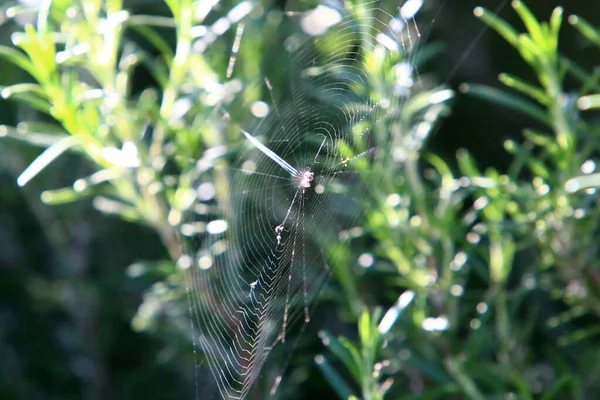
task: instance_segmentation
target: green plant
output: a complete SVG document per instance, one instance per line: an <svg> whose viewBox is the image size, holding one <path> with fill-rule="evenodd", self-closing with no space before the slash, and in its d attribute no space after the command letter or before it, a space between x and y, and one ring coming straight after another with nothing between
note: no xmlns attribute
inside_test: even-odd
<svg viewBox="0 0 600 400"><path fill-rule="evenodd" d="M378 283L375 296L365 289L366 304L381 304L406 289L415 290L415 302L387 336L386 345L380 349L381 359L391 360L377 375L394 378L394 385L386 388L389 398L423 399L456 397L473 399L504 398L517 395L521 398L585 398L585 393L599 389L586 377L599 366L593 355L579 353L574 360L571 353L593 345L598 329L598 301L596 239L598 213L592 196L596 190L573 194L577 189L597 186L593 159L598 152L597 123L579 112L597 106L595 92L598 88L597 73L590 73L559 53L559 35L563 17L562 8L556 8L548 22L539 22L520 0L511 3L528 31L521 34L503 20L479 6L474 13L516 49L538 77L536 85L509 74L500 74L500 81L520 95L477 84L462 84L461 91L474 97L491 101L528 116L541 128L525 129L523 143L511 139L504 144L514 159L506 172L491 168L482 171L468 151L462 150L457 153L457 169L420 146L401 162L377 170L385 183L369 195L367 233L376 239L374 264L365 273ZM343 363L359 387L367 375L356 374L356 362L349 362L336 341L327 336L326 344ZM590 41L598 45L598 32L581 18L572 16L568 20ZM577 91L565 91L565 76L574 77L580 85ZM351 389L339 389L340 376L331 380L341 398ZM362 390L363 399L373 395L369 390ZM580 169L587 175L574 178ZM345 338L341 345L350 348Z"/></svg>
<svg viewBox="0 0 600 400"><path fill-rule="evenodd" d="M20 123L16 130L4 127L4 134L39 145L48 147L21 175L17 183L24 185L65 151L76 151L90 160L95 170L92 175L77 180L72 187L45 191L41 197L47 204L62 204L88 197L94 197L94 205L101 211L150 226L158 232L174 261L182 255L176 238L183 214L193 201L194 162L209 148L219 145L219 133L223 128L220 118L211 118L213 105L203 98L195 102L195 97L209 85L219 85L220 78L213 66L208 65L204 54L193 49L194 34L191 26L202 24L209 10L202 9L196 0L167 1L172 17L133 15L123 9L121 1L87 1L79 4L68 1L46 1L38 14L37 26L25 25L25 32L13 34L13 42L25 52L9 47L0 47L0 54L31 75L34 81L2 88L2 96L18 100L53 118L58 124ZM156 87L133 93L132 81L138 72L144 69L151 73ZM174 53L169 43L154 30L164 26L177 34L177 45ZM223 96L228 94L224 86Z"/></svg>
<svg viewBox="0 0 600 400"><path fill-rule="evenodd" d="M455 163L430 152L427 141L449 110L454 91L430 83L436 79L415 71L432 52L388 52L373 40L369 25L355 24L362 41L356 58L365 62L364 81L351 87L358 103L382 105L393 96L396 107L358 120L338 147L345 160L353 160L354 195L365 219L332 237L317 237L334 278L321 297L340 319L357 331L336 336L330 327L319 334L326 351L313 359L338 398L367 400L457 398L479 399L594 398L600 391L595 375L600 369L595 352L600 324L600 291L596 237L599 219L594 194L600 180L595 168L600 128L593 112L600 107L600 68L591 72L561 54L559 40L564 14L558 7L547 22L539 21L520 0L511 3L526 28L524 34L482 7L474 13L516 49L538 79L533 83L507 73L498 78L510 91L469 83L460 87L468 96L487 100L529 117L536 128L524 130L523 140L507 140L504 147L513 157L508 170L482 169L469 151L459 150ZM122 1L41 1L36 23L13 35L15 47L0 46L0 55L27 73L30 81L2 88L1 94L37 111L33 119L0 129L0 135L46 148L17 180L23 186L60 156L68 151L88 159L91 171L68 187L43 191L42 200L49 204L65 204L90 197L98 210L150 227L161 237L170 260L135 264L128 269L129 276L150 275L154 283L146 292L132 324L136 330L151 329L162 314L169 315L180 335L199 337L187 318L185 299L188 260L179 233L202 236L201 224L188 223L187 212L195 206L196 190L202 182L214 185L213 202L222 209L231 196L226 167L245 143L235 122L245 112L237 101L268 100L269 94L247 83L267 77L282 87L293 72L273 63L266 43L294 36L291 28L280 28L281 11L260 14L271 4L245 2L204 8L205 2L190 0L165 0L169 16L141 15L124 10ZM595 49L600 47L600 31L578 15L567 20ZM306 380L306 369L291 367L291 385L282 385L279 396L292 395ZM374 20L369 4L352 0L343 8L352 18ZM315 60L335 52L336 40L317 45ZM8 9L11 16L32 13L31 8L20 6ZM230 49L242 31L244 44L239 54ZM136 84L147 73L150 77L141 91ZM319 100L319 106L333 106L331 97ZM406 39L417 40L416 32L408 31ZM281 93L281 104L294 95ZM371 142L361 140L368 129ZM247 18L256 7L258 18ZM225 21L217 30L212 21ZM240 69L230 55L239 56Z"/></svg>
<svg viewBox="0 0 600 400"><path fill-rule="evenodd" d="M211 26L203 2L190 0L166 1L171 16L163 17L132 14L124 9L121 1L104 2L94 0L81 2L61 1L43 2L35 26L29 25L13 36L13 42L19 49L1 46L0 55L27 72L33 81L2 88L3 97L17 100L45 115L39 119L53 122L23 121L15 128L3 127L3 135L46 148L17 179L23 186L65 152L78 153L89 160L94 172L75 181L72 186L42 192L44 203L58 205L89 198L98 210L150 227L157 232L169 253L172 262L138 263L128 268L131 276L152 272L161 278L146 293L132 325L137 330L149 329L157 315L182 298L186 290L189 262L181 243L180 232L194 236L198 225L188 224L184 216L195 204L197 187L204 182L214 184L216 208L225 207L230 195L225 168L238 149L240 134L230 117L243 112L233 100L240 97L246 102L263 95L245 83L257 79L255 68L263 55L250 51L239 55L246 61L239 79L230 79L230 67L217 50L209 56L210 47L228 31L222 29L224 20L229 28L253 10L253 3L243 2L229 10ZM409 66L414 62L401 53L386 55L380 44L376 52L365 51L366 86L353 88L364 104L381 104L397 84L392 68L403 63ZM397 140L401 142L400 132L415 127L431 107L435 109L427 124L431 125L452 92L431 90L411 99L398 96L408 106L387 115ZM347 308L357 315L363 313L361 299L353 296L356 286L350 270L341 261L334 265L334 275L346 290ZM368 150L357 136L338 144L348 159L356 158L365 178L373 172L359 155ZM358 2L346 6L357 18L374 19L366 5ZM384 149L389 137L383 128L387 121L378 127L373 145ZM152 81L143 91L135 91L134 84L140 73L149 73ZM347 244L338 248L326 248L332 259L346 258L349 253ZM360 26L365 50L374 46L369 28ZM243 38L258 47L269 38L250 33ZM362 119L354 129L367 131L379 121ZM325 58L335 51L334 42L319 49ZM11 15L32 12L26 6L9 9ZM175 33L175 45L161 34L164 30ZM260 28L268 29L269 21Z"/></svg>
<svg viewBox="0 0 600 400"><path fill-rule="evenodd" d="M481 8L476 9L475 14L500 34L519 51L538 77L538 86L507 74L501 74L499 78L502 83L530 99L525 99L503 92L495 100L519 110L536 119L554 134L530 129L524 130L525 143L506 142L506 149L516 157L507 177L522 189L511 199L516 208L515 221L520 226L530 225L531 236L525 239L537 247L540 266L548 273L545 279L556 279L552 287L559 281L569 289L564 294L566 303L580 310L598 316L598 290L594 263L595 255L591 252L593 237L598 216L589 193L574 195L570 193L593 182L594 158L598 148L594 135L599 132L596 122L580 112L593 106L589 92L599 89L594 73L588 73L573 61L561 55L558 48L560 26L563 18L562 8L555 9L548 23L540 23L521 1L513 1L512 5L521 18L528 32L520 35L503 21ZM572 16L568 19L583 36L593 42L598 33L580 17ZM469 86L466 91L474 95L489 98L490 88ZM566 76L576 78L580 87L569 91L565 87ZM534 176L529 185L522 184L525 176ZM580 170L588 176L572 179ZM573 335L581 340L582 330ZM589 326L589 335L597 329ZM554 318L552 324L559 323Z"/></svg>

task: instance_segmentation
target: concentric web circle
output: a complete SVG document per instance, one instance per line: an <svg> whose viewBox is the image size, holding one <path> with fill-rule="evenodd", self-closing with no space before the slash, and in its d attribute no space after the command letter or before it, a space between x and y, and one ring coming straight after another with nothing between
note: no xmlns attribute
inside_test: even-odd
<svg viewBox="0 0 600 400"><path fill-rule="evenodd" d="M241 399L247 396L274 345L288 346L290 328L295 324L308 323L311 317L311 305L329 275L328 264L335 255L329 251L349 229L360 224L362 194L378 182L373 164L389 162L389 129L400 129L403 101L412 84L412 60L407 56L409 48L416 41L418 30L411 19L421 2L408 1L403 8L388 11L363 5L341 11L322 7L310 12L289 16L289 23L299 23L304 32L287 38L283 57L274 57L290 75L286 87L273 87L267 76L257 89L265 95L263 101L241 105L257 117L254 125L239 121L224 111L229 123L238 126L243 145L239 157L230 166L206 164L206 156L198 165L210 174L209 183L198 182L198 196L193 215L189 215L184 234L200 233L188 250L193 263L189 270L189 291L193 322L200 333L197 341L212 372L221 397L228 399Z"/></svg>

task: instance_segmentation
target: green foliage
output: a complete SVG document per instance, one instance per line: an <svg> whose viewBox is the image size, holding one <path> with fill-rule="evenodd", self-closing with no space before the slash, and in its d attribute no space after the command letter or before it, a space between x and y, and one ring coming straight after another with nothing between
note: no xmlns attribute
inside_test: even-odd
<svg viewBox="0 0 600 400"><path fill-rule="evenodd" d="M367 220L364 225L339 234L339 242L324 241L334 281L322 296L336 307L336 315L355 330L338 337L329 329L318 334L326 350L314 359L324 378L340 399L527 399L596 398L600 392L600 384L593 377L600 367L594 351L600 330L600 278L598 274L597 227L600 221L594 196L600 184L600 174L594 172L600 127L593 114L600 106L600 68L589 72L560 53L559 39L563 23L563 10L557 7L547 21L541 21L519 0L511 3L525 28L524 34L483 7L475 8L475 15L513 46L538 79L534 83L505 72L498 79L508 90L477 84L463 84L460 88L466 95L502 106L531 119L533 127L524 130L522 140L506 140L505 149L513 159L506 171L481 167L467 150L458 151L456 160L445 160L428 150L427 141L449 110L454 91L433 85L411 73L417 82L402 98L402 106L383 121L361 121L340 151L349 159L369 149L361 140L362 124L372 127L375 147L387 150L377 159L360 158L354 165L362 183L377 175L379 184L357 194ZM219 10L204 10L199 0L165 0L171 16L135 15L123 9L122 1L51 1L39 11L37 22L12 36L14 47L0 46L0 56L26 72L31 80L2 88L1 96L19 101L45 117L1 128L0 134L44 149L16 180L22 187L67 152L86 158L93 170L69 186L45 191L40 195L44 203L58 205L89 198L98 210L153 228L167 249L172 260L133 264L128 270L129 276L150 275L156 281L147 291L132 324L137 331L149 330L162 314L168 314L182 332L181 309L169 309L171 303L184 304L185 276L176 265L183 253L178 236L184 226L184 214L192 207L199 176L198 160L208 163L206 178L216 185L216 202L227 202L229 188L216 167L226 165L239 147L233 124L221 115L220 106L231 105L230 112L236 114L235 97L258 98L259 94L249 89L240 92L223 78L227 65L221 54L230 48L226 32L204 44L215 52L194 51L194 27L206 25L208 11L229 19L227 4ZM367 55L369 80L362 95L376 102L384 99L394 83L386 80L395 64L416 64L417 53L384 58L373 52ZM259 30L273 31L277 14L253 23L257 28L243 39L256 49L239 55L246 63L238 74L244 82L260 78L261 46L270 39ZM595 51L600 47L600 30L578 15L567 20ZM347 12L366 13L362 1L347 2ZM150 75L152 82L136 90L140 71ZM176 36L175 45L161 32L164 28ZM214 94L208 88L216 83L222 90ZM12 16L24 11L17 7L9 10ZM569 80L577 82L577 88L566 88ZM318 51L329 52L326 41Z"/></svg>
<svg viewBox="0 0 600 400"><path fill-rule="evenodd" d="M341 362L352 378L360 387L361 398L372 400L382 400L386 392L390 389L393 382L393 378L388 378L383 381L382 369L389 367L390 360L380 360L385 343L387 334L404 309L412 301L414 294L410 292L405 292L394 307L390 308L381 320L381 309L376 309L372 314L364 310L358 321L359 345L344 337L337 338L326 331L321 331L319 335L323 343L334 356ZM327 357L318 354L314 359L321 370L337 393L339 398L344 400L357 398L350 386L331 365Z"/></svg>
<svg viewBox="0 0 600 400"><path fill-rule="evenodd" d="M12 40L23 52L7 47L0 47L0 54L30 74L36 83L18 84L3 88L1 96L19 100L52 117L61 126L41 127L34 123L20 123L16 134L6 127L6 134L47 148L18 178L19 185L24 185L66 151L77 151L91 160L96 170L92 175L77 180L72 187L45 191L41 199L47 203L60 204L94 196L94 205L101 211L153 227L161 236L175 261L182 254L176 239L183 212L190 206L194 194L190 185L195 174L193 162L208 148L216 145L210 134L192 135L193 131L200 128L207 132L219 130L217 119L200 118L209 114L212 107L199 101L192 109L185 110L185 102L190 94L184 83L201 89L209 81L217 79L217 75L207 64L203 54L192 51L191 26L202 23L205 16L199 11L200 3L189 1L167 2L174 19L133 15L123 9L120 1L107 2L88 1L80 4L65 2L46 2L50 8L39 13L37 27L26 25L24 32L14 34ZM133 92L133 80L143 68L151 72L160 90L151 87L141 92ZM162 22L174 29L177 36L176 51L172 52L169 44L151 26ZM155 50L131 39L130 30L140 33ZM193 113L197 116L192 124L182 123ZM150 55L156 51L160 52L158 58Z"/></svg>
<svg viewBox="0 0 600 400"><path fill-rule="evenodd" d="M511 3L527 30L524 34L483 8L475 8L475 14L516 49L539 79L535 84L504 72L498 78L511 92L477 84L462 84L461 92L503 106L532 119L537 127L523 131L524 141L507 140L504 147L514 158L506 173L492 168L482 171L466 150L457 152L458 171L420 145L402 161L377 168L385 183L372 192L366 206L369 221L366 231L375 241L376 262L364 275L373 275L379 297L364 291L365 304L372 306L406 288L416 291L414 306L395 326L368 370L358 355L362 352L346 339L335 339L328 333L323 334L324 343L342 363L364 399L384 396L365 387L364 382L394 377L394 383L385 386L389 398L426 399L456 397L473 399L506 398L516 394L519 398L588 398L584 393L598 392L597 384L584 378L599 367L594 355L583 354L570 358L575 349L593 345L599 328L599 296L596 248L598 217L592 190L584 194L571 194L577 190L598 186L598 174L591 174L598 149L598 123L579 112L597 107L597 73L587 73L559 53L559 36L563 18L562 8L555 9L548 22L540 22L520 0ZM343 380L343 374L333 375L331 363L323 357L320 364L341 399L356 395ZM597 45L600 31L574 15L568 19L586 39ZM579 93L564 89L567 76L580 81ZM424 385L416 394L408 395L411 385ZM390 360L372 376L374 365L381 367L381 360ZM402 132L410 132L420 121L415 121ZM419 95L413 93L407 108ZM574 178L580 170L587 175ZM358 321L359 333L364 322ZM435 123L437 118L422 121ZM392 152L400 150L392 144Z"/></svg>

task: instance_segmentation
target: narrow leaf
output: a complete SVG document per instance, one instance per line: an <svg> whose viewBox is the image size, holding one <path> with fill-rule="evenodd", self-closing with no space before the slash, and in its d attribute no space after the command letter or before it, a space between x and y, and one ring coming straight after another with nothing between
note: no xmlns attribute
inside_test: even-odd
<svg viewBox="0 0 600 400"><path fill-rule="evenodd" d="M524 136L535 145L546 148L550 151L555 151L558 147L555 138L547 134L540 133L530 129L526 129L524 132Z"/></svg>
<svg viewBox="0 0 600 400"><path fill-rule="evenodd" d="M467 397L472 400L484 400L485 396L480 392L475 383L465 372L462 367L462 366L458 360L452 358L448 358L444 361L448 371L462 388Z"/></svg>
<svg viewBox="0 0 600 400"><path fill-rule="evenodd" d="M343 347L347 349L353 360L355 365L359 368L359 372L358 379L356 380L360 380L361 375L360 374L360 370L362 363L362 358L360 353L358 349L353 342L348 339L344 337L339 337L339 341Z"/></svg>
<svg viewBox="0 0 600 400"><path fill-rule="evenodd" d="M0 126L0 137L5 137L30 144L31 145L45 148L49 147L66 138L69 137L66 133L53 133L31 132L22 130L18 127L15 129L4 126Z"/></svg>
<svg viewBox="0 0 600 400"><path fill-rule="evenodd" d="M178 22L181 17L181 2L177 0L165 0L165 2L171 11L175 20Z"/></svg>
<svg viewBox="0 0 600 400"><path fill-rule="evenodd" d="M515 0L511 3L514 9L520 17L530 34L533 40L539 47L546 48L548 47L546 38L543 34L539 21L535 17L522 1L518 0Z"/></svg>
<svg viewBox="0 0 600 400"><path fill-rule="evenodd" d="M6 59L10 62L28 73L37 80L39 81L39 75L37 71L31 62L26 55L19 51L15 49L5 46L0 46L0 56Z"/></svg>
<svg viewBox="0 0 600 400"><path fill-rule="evenodd" d="M457 152L457 159L459 168L461 173L468 177L474 177L482 175L477 166L475 161L468 151L464 149L459 149Z"/></svg>
<svg viewBox="0 0 600 400"><path fill-rule="evenodd" d="M61 140L55 144L49 147L38 156L25 170L17 179L17 184L22 187L59 156L76 144L78 143L77 137L70 136Z"/></svg>
<svg viewBox="0 0 600 400"><path fill-rule="evenodd" d="M594 95L590 95L584 96L578 99L577 104L578 108L582 110L587 110L595 108L600 108L600 94L592 94Z"/></svg>
<svg viewBox="0 0 600 400"><path fill-rule="evenodd" d="M175 57L171 48L171 47L162 36L152 29L147 26L135 23L130 23L134 21L130 21L129 26L140 34L162 54L166 60L171 60ZM167 20L172 21L171 18Z"/></svg>
<svg viewBox="0 0 600 400"><path fill-rule="evenodd" d="M539 103L544 105L548 104L550 100L547 95L544 91L523 80L512 75L505 73L499 74L499 79L503 84L528 96L535 100Z"/></svg>
<svg viewBox="0 0 600 400"><path fill-rule="evenodd" d="M365 309L359 319L358 324L358 330L361 343L365 344L371 342L371 327L370 316L369 312Z"/></svg>
<svg viewBox="0 0 600 400"><path fill-rule="evenodd" d="M550 50L556 52L558 45L558 39L560 28L562 24L563 16L563 7L556 7L553 11L550 20L549 24L551 37L553 42Z"/></svg>
<svg viewBox="0 0 600 400"><path fill-rule="evenodd" d="M566 191L572 193L583 189L600 187L600 173L593 173L595 174L584 175L572 178L566 181L564 186Z"/></svg>
<svg viewBox="0 0 600 400"><path fill-rule="evenodd" d="M531 392L527 381L522 375L522 374L516 371L511 371L510 376L511 380L514 385L519 393L518 399L523 400L534 400Z"/></svg>
<svg viewBox="0 0 600 400"><path fill-rule="evenodd" d="M551 124L546 113L542 108L531 102L522 98L488 86L475 84L462 84L460 90L464 93L505 106L528 116L547 126L551 126Z"/></svg>
<svg viewBox="0 0 600 400"><path fill-rule="evenodd" d="M576 15L572 15L568 17L568 21L573 27L577 29L579 33L592 43L599 47L600 47L600 31L580 16Z"/></svg>
<svg viewBox="0 0 600 400"><path fill-rule="evenodd" d="M587 72L584 68L564 56L561 56L561 62L568 73L573 77L579 81L583 85L578 92L583 95L593 91L600 91L600 66L594 68L591 74Z"/></svg>
<svg viewBox="0 0 600 400"><path fill-rule="evenodd" d="M334 390L340 399L345 400L349 399L352 396L356 396L353 391L350 387L340 375L331 365L328 361L327 358L321 355L317 355L315 358L315 362L318 367L328 382Z"/></svg>
<svg viewBox="0 0 600 400"><path fill-rule="evenodd" d="M474 9L474 15L482 20L486 24L496 31L499 34L510 44L514 47L518 49L519 47L519 41L518 39L519 35L516 30L505 21L498 17L488 10L482 7L478 7Z"/></svg>
<svg viewBox="0 0 600 400"><path fill-rule="evenodd" d="M40 96L44 98L46 94L40 85L31 83L23 83L4 87L0 93L1 96L6 99L16 94L25 93L32 93Z"/></svg>
<svg viewBox="0 0 600 400"><path fill-rule="evenodd" d="M554 385L545 391L545 393L541 400L551 400L555 398L560 392L563 388L571 383L572 379L571 375L564 375L554 383Z"/></svg>
<svg viewBox="0 0 600 400"><path fill-rule="evenodd" d="M325 345L339 360L343 362L344 366L351 372L353 376L356 381L360 381L361 376L359 370L359 365L353 357L351 350L346 346L342 345L342 343L327 331L319 331L319 336Z"/></svg>
<svg viewBox="0 0 600 400"><path fill-rule="evenodd" d="M83 196L77 192L70 187L69 188L65 188L53 190L46 190L41 193L41 200L45 203L51 205L57 205L71 203L80 200Z"/></svg>
<svg viewBox="0 0 600 400"><path fill-rule="evenodd" d="M11 94L11 99L41 112L46 114L50 114L51 106L49 102L35 94L27 92L22 92L20 93L15 93Z"/></svg>
<svg viewBox="0 0 600 400"><path fill-rule="evenodd" d="M519 37L519 51L521 55L525 60L528 63L537 71L540 71L539 67L539 61L541 54L541 48L536 42L532 40L530 36L522 33Z"/></svg>
<svg viewBox="0 0 600 400"><path fill-rule="evenodd" d="M116 215L122 218L127 221L136 222L142 222L139 214L139 210L133 206L124 203L116 200L101 196L96 196L93 201L93 206L98 210L103 213Z"/></svg>

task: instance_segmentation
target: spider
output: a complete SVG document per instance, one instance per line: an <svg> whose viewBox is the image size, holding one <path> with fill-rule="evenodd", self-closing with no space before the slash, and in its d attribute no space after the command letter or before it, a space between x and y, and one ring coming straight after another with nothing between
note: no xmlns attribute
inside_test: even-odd
<svg viewBox="0 0 600 400"><path fill-rule="evenodd" d="M314 178L314 172L311 171L309 167L305 169L297 172L297 173L294 177L294 182L298 188L302 188L303 195L307 189L311 187L311 183Z"/></svg>

